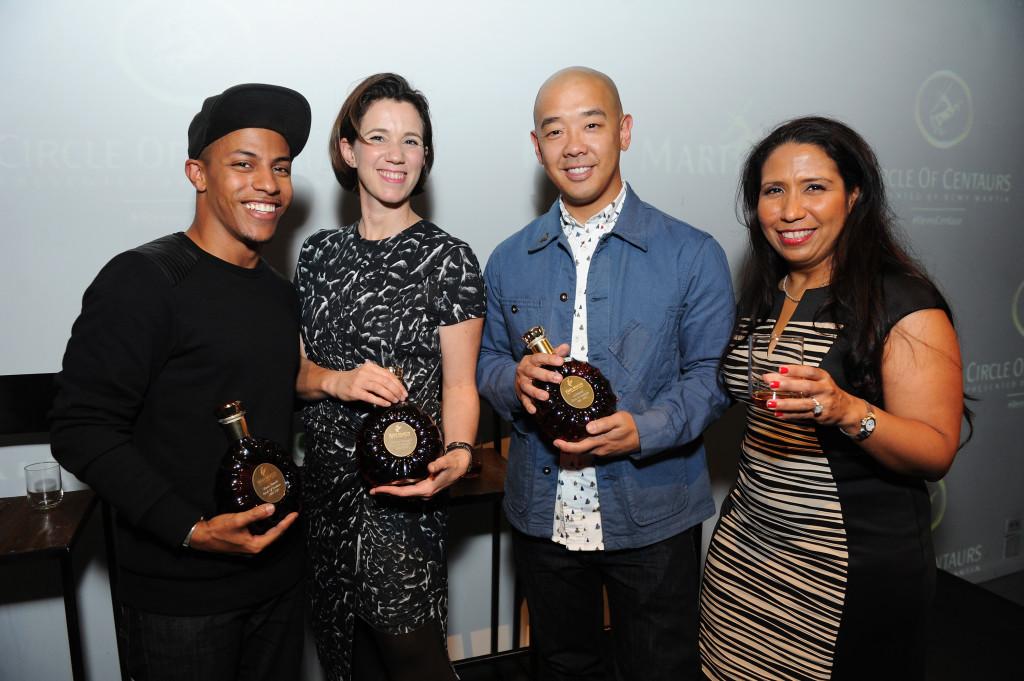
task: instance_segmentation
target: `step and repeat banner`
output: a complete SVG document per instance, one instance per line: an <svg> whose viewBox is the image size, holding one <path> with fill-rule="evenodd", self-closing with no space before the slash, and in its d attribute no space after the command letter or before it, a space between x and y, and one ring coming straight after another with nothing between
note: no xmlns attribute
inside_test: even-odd
<svg viewBox="0 0 1024 681"><path fill-rule="evenodd" d="M326 153L329 128L346 93L363 77L383 70L400 72L429 97L434 117L436 163L418 210L474 248L482 263L499 242L549 206L553 195L535 159L529 136L536 88L555 70L578 63L600 69L617 81L625 107L635 118L632 147L623 157L624 176L643 199L715 235L737 270L746 242L734 208L739 165L751 144L781 120L812 113L840 117L864 135L879 155L907 241L952 302L961 336L965 389L974 397L975 433L944 480L931 486L938 566L977 582L1024 568L1020 544L1024 499L1024 232L1021 226L1024 151L1019 113L1024 109L1024 4L1019 0L800 3L727 0L715 3L615 2L358 2L186 1L0 3L0 89L0 182L5 200L0 267L3 284L0 374L56 372L85 287L111 255L189 225L195 197L184 175L187 126L204 98L242 81L290 85L308 96L313 110L312 138L293 168L296 199L266 257L289 276L303 238L352 218L356 202L337 187ZM713 448L716 489L720 500L734 476L736 431L732 446ZM16 483L14 447L0 452L0 483Z"/></svg>

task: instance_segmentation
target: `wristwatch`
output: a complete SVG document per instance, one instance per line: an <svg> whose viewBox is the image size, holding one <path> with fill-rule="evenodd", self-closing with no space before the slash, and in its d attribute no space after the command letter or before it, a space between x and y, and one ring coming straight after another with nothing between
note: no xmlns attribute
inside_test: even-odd
<svg viewBox="0 0 1024 681"><path fill-rule="evenodd" d="M472 470L476 460L473 451L472 445L466 442L454 441L448 444L444 449L444 453L447 454L457 449L465 449L470 455L470 463L466 472L468 473Z"/></svg>
<svg viewBox="0 0 1024 681"><path fill-rule="evenodd" d="M849 433L841 427L838 428L843 434L855 441L862 441L868 438L874 432L876 425L876 418L874 413L870 404L866 404L867 408L866 416L860 420L859 430L855 433Z"/></svg>

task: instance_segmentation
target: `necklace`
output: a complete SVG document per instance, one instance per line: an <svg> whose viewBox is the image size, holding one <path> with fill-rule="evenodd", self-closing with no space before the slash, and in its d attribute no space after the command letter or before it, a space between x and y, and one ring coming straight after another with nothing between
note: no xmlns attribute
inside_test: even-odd
<svg viewBox="0 0 1024 681"><path fill-rule="evenodd" d="M802 298L796 298L791 295L788 291L787 287L788 279L788 273L782 281L782 285L781 287L783 291L785 296L791 301L795 303L800 303Z"/></svg>

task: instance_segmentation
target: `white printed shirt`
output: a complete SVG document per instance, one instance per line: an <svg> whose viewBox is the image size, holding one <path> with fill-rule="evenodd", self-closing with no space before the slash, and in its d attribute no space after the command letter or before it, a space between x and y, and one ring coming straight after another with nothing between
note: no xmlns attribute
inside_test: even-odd
<svg viewBox="0 0 1024 681"><path fill-rule="evenodd" d="M604 550L596 472L591 454L575 455L561 452L555 504L552 540L572 550ZM613 202L582 224L573 218L560 199L561 226L570 245L576 266L576 286L570 357L579 360L586 360L588 356L587 341L587 308L586 287L591 259L602 237L613 230L627 194L625 184Z"/></svg>

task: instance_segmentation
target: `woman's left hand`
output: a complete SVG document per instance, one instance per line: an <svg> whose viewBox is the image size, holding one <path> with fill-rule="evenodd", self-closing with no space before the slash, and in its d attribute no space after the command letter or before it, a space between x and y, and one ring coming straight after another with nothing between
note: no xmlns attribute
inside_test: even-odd
<svg viewBox="0 0 1024 681"><path fill-rule="evenodd" d="M369 490L370 495L387 494L399 497L412 497L424 499L429 499L442 490L451 485L467 473L472 462L472 453L465 448L458 448L448 453L443 455L428 465L429 477L415 484L402 486L384 485L374 487Z"/></svg>
<svg viewBox="0 0 1024 681"><path fill-rule="evenodd" d="M777 373L765 373L762 378L774 390L796 393L802 397L780 398L768 401L766 407L778 418L789 421L805 421L809 420L822 425L838 425L849 424L860 419L860 414L854 419L850 415L863 413L863 401L851 395L837 386L828 372L822 369L803 365L782 365Z"/></svg>

